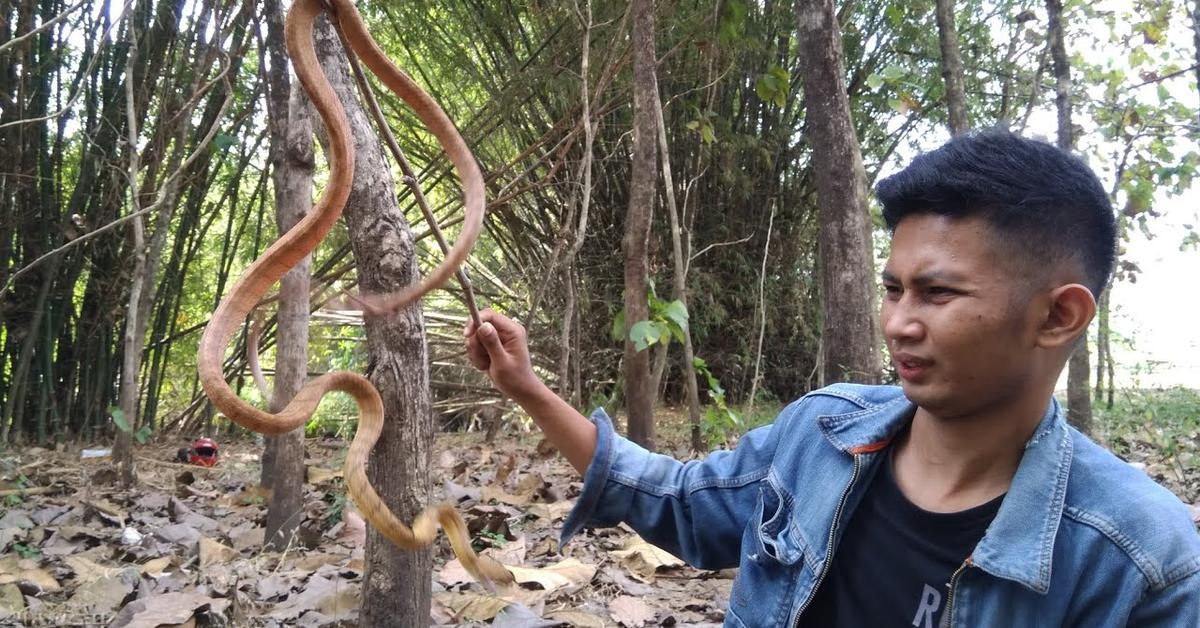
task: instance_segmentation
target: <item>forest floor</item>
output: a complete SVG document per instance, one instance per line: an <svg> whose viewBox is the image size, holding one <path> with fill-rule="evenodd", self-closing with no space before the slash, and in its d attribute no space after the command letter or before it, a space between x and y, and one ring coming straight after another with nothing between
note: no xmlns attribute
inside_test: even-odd
<svg viewBox="0 0 1200 628"><path fill-rule="evenodd" d="M346 442L336 439L307 440L306 509L296 546L284 552L262 551L266 496L257 486L260 448L250 439L221 444L221 462L212 469L172 463L178 442L139 447L139 488L122 491L108 459L80 459L80 449L52 450L29 448L0 458L4 489L26 488L26 494L9 493L0 502L0 626L357 626L363 565L364 524L345 499L339 468ZM484 444L481 433L440 433L431 470L437 499L457 501L481 549L509 567L520 586L494 595L472 581L441 539L435 548L432 625L488 624L500 626L711 626L722 622L734 571L698 571L642 541L629 528L585 531L560 553L556 538L581 486L578 476L559 456L538 446L537 434L517 431L501 435L493 445ZM1183 446L1170 447L1174 436L1131 428L1099 435L1113 440L1114 448L1192 505L1200 501L1200 454L1195 431L1178 435ZM667 451L682 455L687 432L682 413L662 412L660 437Z"/></svg>

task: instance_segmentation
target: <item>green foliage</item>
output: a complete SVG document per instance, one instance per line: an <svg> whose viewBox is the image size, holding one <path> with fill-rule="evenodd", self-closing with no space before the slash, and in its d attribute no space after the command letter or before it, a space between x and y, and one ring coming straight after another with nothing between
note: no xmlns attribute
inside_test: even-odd
<svg viewBox="0 0 1200 628"><path fill-rule="evenodd" d="M20 542L12 544L12 550L16 552L22 559L29 559L36 560L41 558L42 552L39 548L33 545Z"/></svg>
<svg viewBox="0 0 1200 628"><path fill-rule="evenodd" d="M755 90L758 96L764 101L772 103L781 108L785 106L787 99L790 94L790 77L787 70L777 65L771 65L768 71L759 76L755 85Z"/></svg>
<svg viewBox="0 0 1200 628"><path fill-rule="evenodd" d="M481 552L485 549L490 548L502 548L508 541L504 534L496 531L485 529L481 529L472 541L472 546L477 552Z"/></svg>
<svg viewBox="0 0 1200 628"><path fill-rule="evenodd" d="M150 425L144 425L136 431L134 431L125 417L123 410L116 406L110 406L108 409L114 425L118 430L128 433L132 432L132 435L139 444L145 444L154 431Z"/></svg>
<svg viewBox="0 0 1200 628"><path fill-rule="evenodd" d="M709 447L714 447L727 442L733 436L739 434L743 425L742 417L728 405L724 388L703 359L699 357L694 357L693 364L698 373L703 376L707 385L707 391L711 404L706 406L701 421L701 431L704 438Z"/></svg>
<svg viewBox="0 0 1200 628"><path fill-rule="evenodd" d="M656 344L669 345L672 338L682 343L688 326L688 314L686 306L679 300L667 302L657 298L653 282L650 282L647 294L650 315L649 319L636 322L629 331L629 339L634 343L636 350L640 352ZM625 335L625 313L622 308L614 318L610 334L615 341L623 342Z"/></svg>
<svg viewBox="0 0 1200 628"><path fill-rule="evenodd" d="M327 507L324 519L325 527L329 528L343 520L347 501L347 494L343 492L337 492L335 493L326 493L324 497Z"/></svg>
<svg viewBox="0 0 1200 628"><path fill-rule="evenodd" d="M1094 408L1096 423L1106 436L1109 446L1120 455L1128 456L1138 448L1153 448L1167 458L1182 456L1178 463L1187 468L1195 468L1200 462L1200 451L1196 451L1195 444L1200 437L1200 391L1182 387L1163 389L1120 389L1115 396L1113 408L1109 409L1097 404Z"/></svg>

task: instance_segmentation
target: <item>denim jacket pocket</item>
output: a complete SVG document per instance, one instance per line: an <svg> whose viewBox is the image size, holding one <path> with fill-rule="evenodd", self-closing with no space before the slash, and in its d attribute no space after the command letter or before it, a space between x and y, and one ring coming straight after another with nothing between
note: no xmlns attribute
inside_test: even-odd
<svg viewBox="0 0 1200 628"><path fill-rule="evenodd" d="M778 486L773 476L769 475L760 482L760 497L756 515L752 520L756 527L754 535L757 541L751 557L759 564L773 563L790 567L803 557L805 548L800 536L795 529L792 514L794 503L792 496Z"/></svg>

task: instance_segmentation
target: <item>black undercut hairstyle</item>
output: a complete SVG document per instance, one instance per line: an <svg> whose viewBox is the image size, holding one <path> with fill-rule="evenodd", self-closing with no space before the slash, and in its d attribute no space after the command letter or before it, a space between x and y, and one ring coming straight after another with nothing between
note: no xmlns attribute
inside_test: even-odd
<svg viewBox="0 0 1200 628"><path fill-rule="evenodd" d="M879 182L876 189L886 224L892 232L906 216L930 213L952 217L982 216L995 230L1000 239L1018 255L1016 259L1041 268L1051 268L1068 260L1078 261L1086 276L1086 285L1098 300L1113 270L1116 246L1116 221L1109 198L1095 174L1081 159L1050 144L1018 136L1006 130L985 130L959 135L936 150L917 156L906 169Z"/></svg>

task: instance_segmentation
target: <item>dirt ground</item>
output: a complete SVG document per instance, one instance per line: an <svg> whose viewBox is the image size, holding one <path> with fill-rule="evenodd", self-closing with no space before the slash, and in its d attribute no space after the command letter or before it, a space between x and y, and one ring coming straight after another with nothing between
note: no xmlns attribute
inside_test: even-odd
<svg viewBox="0 0 1200 628"><path fill-rule="evenodd" d="M220 464L210 469L170 462L181 442L164 442L139 448L139 487L130 491L119 489L109 458L81 459L79 447L59 451L31 448L0 456L0 514L0 626L356 626L363 564L364 523L346 500L339 469L347 443L338 439L310 439L307 443L306 509L297 544L283 553L262 550L267 495L257 486L260 447L252 439L221 443ZM432 468L435 499L457 502L481 549L509 567L520 586L493 594L471 580L451 554L443 537L436 546L431 624L521 626L697 626L721 623L734 571L697 571L647 544L626 527L584 532L560 554L556 537L582 485L575 471L555 453L539 450L537 434L510 430L489 446L480 433L440 434ZM1189 495L1200 482L1196 470L1181 472L1147 447L1136 461L1180 495ZM679 454L686 430L677 420L662 431L667 450Z"/></svg>

